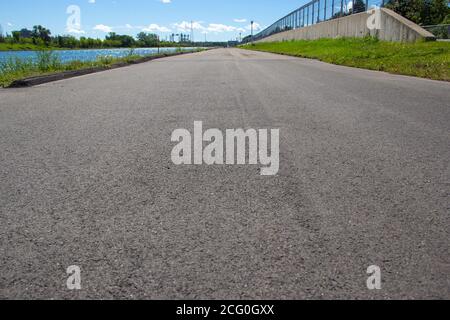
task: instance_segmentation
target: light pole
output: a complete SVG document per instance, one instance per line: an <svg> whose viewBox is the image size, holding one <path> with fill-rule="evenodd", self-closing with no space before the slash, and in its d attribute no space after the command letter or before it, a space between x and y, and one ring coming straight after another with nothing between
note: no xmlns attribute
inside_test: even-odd
<svg viewBox="0 0 450 320"><path fill-rule="evenodd" d="M254 34L253 36L254 32L253 30L254 22L255 21L251 21L251 43L253 46L254 42Z"/></svg>

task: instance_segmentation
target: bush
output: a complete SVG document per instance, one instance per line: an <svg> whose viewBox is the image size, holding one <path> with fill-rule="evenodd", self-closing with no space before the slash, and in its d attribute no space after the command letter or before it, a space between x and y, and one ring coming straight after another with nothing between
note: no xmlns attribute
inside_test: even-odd
<svg viewBox="0 0 450 320"><path fill-rule="evenodd" d="M101 64L102 65L110 65L114 62L114 58L111 56L101 56L97 58L97 62Z"/></svg>
<svg viewBox="0 0 450 320"><path fill-rule="evenodd" d="M44 72L54 70L60 69L62 65L59 56L58 56L52 51L41 51L37 52L36 60L37 66L39 70Z"/></svg>
<svg viewBox="0 0 450 320"><path fill-rule="evenodd" d="M0 74L25 72L26 71L34 68L34 64L32 60L33 59L21 59L17 57L10 57L8 60L4 61L0 61Z"/></svg>
<svg viewBox="0 0 450 320"><path fill-rule="evenodd" d="M442 24L450 24L450 14L446 16L442 22Z"/></svg>
<svg viewBox="0 0 450 320"><path fill-rule="evenodd" d="M89 65L88 64L88 63L77 60L73 61L71 61L66 64L65 65L65 69L69 71L71 70L75 70L83 68Z"/></svg>

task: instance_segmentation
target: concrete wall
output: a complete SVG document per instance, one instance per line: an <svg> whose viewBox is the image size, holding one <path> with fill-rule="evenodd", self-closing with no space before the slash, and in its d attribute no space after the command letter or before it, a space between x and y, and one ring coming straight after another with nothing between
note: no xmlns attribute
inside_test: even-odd
<svg viewBox="0 0 450 320"><path fill-rule="evenodd" d="M385 8L381 8L380 13L380 30L370 30L367 25L368 18L372 15L365 12L323 22L307 27L287 31L273 35L256 42L277 42L293 40L313 40L321 38L356 37L364 37L369 35L376 36L381 40L403 42L414 42L421 39L430 40L436 40L435 36L421 27L390 10Z"/></svg>

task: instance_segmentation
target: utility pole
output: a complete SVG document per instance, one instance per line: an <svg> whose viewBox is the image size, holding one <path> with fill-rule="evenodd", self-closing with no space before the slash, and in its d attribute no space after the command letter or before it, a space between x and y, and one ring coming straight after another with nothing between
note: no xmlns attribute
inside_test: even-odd
<svg viewBox="0 0 450 320"><path fill-rule="evenodd" d="M193 25L193 21L191 21L191 39L192 45L194 42L194 32Z"/></svg>
<svg viewBox="0 0 450 320"><path fill-rule="evenodd" d="M240 32L239 35L239 42L242 42L242 32Z"/></svg>

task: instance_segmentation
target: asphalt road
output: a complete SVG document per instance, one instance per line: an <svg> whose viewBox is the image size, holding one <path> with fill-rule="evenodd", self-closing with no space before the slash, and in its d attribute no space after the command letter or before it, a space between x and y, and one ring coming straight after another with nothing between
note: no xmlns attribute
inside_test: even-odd
<svg viewBox="0 0 450 320"><path fill-rule="evenodd" d="M450 298L449 218L450 208L450 84L446 83L330 65L315 61L233 49L220 49L191 55L167 58L147 63L47 84L32 88L0 90L0 298L133 299L295 299L312 298L387 299ZM280 171L276 177L259 175L258 166L175 166L171 160L171 134L175 129L186 128L192 131L194 121L203 121L205 128L280 128ZM66 268L71 265L81 266L82 291L69 291L66 287ZM369 291L366 286L367 267L378 265L382 272L383 290Z"/></svg>

